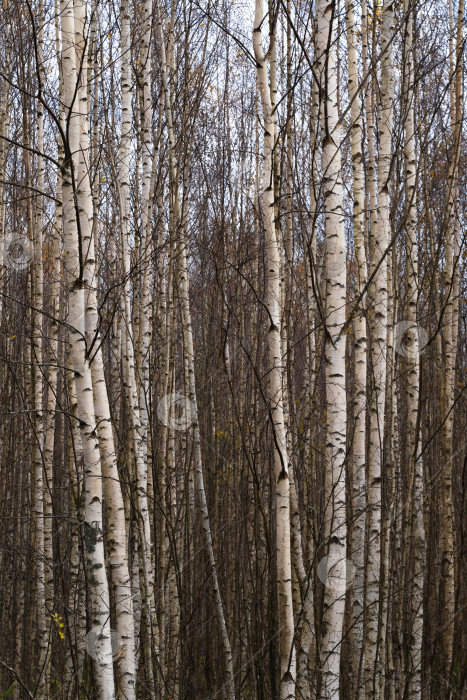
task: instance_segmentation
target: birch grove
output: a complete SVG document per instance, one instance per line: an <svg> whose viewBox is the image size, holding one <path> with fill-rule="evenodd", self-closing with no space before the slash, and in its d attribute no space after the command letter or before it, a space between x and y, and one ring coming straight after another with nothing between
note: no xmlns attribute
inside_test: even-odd
<svg viewBox="0 0 467 700"><path fill-rule="evenodd" d="M466 516L467 402L465 52L465 0L425 3L408 0L143 0L16 0L0 6L0 580L0 693L2 698L300 700L454 700L467 695Z"/></svg>

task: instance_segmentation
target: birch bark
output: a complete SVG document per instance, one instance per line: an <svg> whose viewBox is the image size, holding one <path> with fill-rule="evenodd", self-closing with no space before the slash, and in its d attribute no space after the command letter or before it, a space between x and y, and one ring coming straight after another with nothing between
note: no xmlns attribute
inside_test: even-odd
<svg viewBox="0 0 467 700"><path fill-rule="evenodd" d="M148 482L147 473L147 429L141 421L135 366L135 340L130 301L132 297L130 255L130 160L132 107L130 63L131 59L130 6L127 0L122 0L120 9L121 25L121 51L122 125L119 155L119 180L121 240L125 280L124 291L124 315L126 327L123 358L125 367L126 387L128 402L128 413L134 447L136 466L136 493L138 508L137 526L139 535L139 545L138 556L143 589L142 606L145 640L143 650L146 660L146 671L149 675L150 692L154 693L153 663L159 656L159 635L154 594L154 575L153 552L149 515L147 493Z"/></svg>
<svg viewBox="0 0 467 700"><path fill-rule="evenodd" d="M83 242L77 214L76 192L77 188L78 156L80 146L77 71L75 45L75 18L72 0L61 0L62 68L64 92L64 109L67 127L65 134L64 157L62 166L63 188L63 217L66 273L69 309L68 319L70 350L76 385L77 411L79 419L84 463L84 502L86 563L88 570L90 615L95 678L98 696L102 700L113 700L115 695L110 628L109 592L105 564L103 538L102 475L94 409L91 370L85 342L85 302L83 272Z"/></svg>
<svg viewBox="0 0 467 700"><path fill-rule="evenodd" d="M39 647L39 680L37 688L38 694L44 696L48 690L49 646L49 625L47 620L45 578L46 578L45 559L44 491L46 486L43 469L44 424L43 401L43 355L42 350L43 328L43 301L44 281L42 252L43 246L43 198L38 195L34 220L33 243L34 255L32 285L33 294L32 329L32 380L34 395L34 489L36 518L35 522L36 532L35 536L36 564L37 623ZM44 188L44 160L42 155L44 147L44 119L42 103L38 103L37 116L37 168L38 172L37 188L41 193ZM38 20L39 24L37 46L38 73L41 83L44 77L43 66L43 2L40 0L38 9L39 15ZM29 164L29 153L26 157Z"/></svg>
<svg viewBox="0 0 467 700"><path fill-rule="evenodd" d="M354 321L355 353L354 357L355 373L355 384L352 388L351 406L354 422L351 461L351 499L352 523L349 537L352 561L356 572L350 592L349 645L351 657L352 677L352 693L354 698L359 696L363 640L363 611L365 524L366 448L366 414L367 398L366 394L367 372L367 329L363 298ZM357 39L357 27L353 0L346 0L346 26L348 57L348 90L351 103L351 139L353 182L353 231L355 255L357 266L357 295L361 296L367 279L367 266L365 242L365 189L362 144L362 109L359 93Z"/></svg>
<svg viewBox="0 0 467 700"><path fill-rule="evenodd" d="M407 292L407 318L409 325L405 346L407 350L407 414L408 418L407 439L407 447L409 459L409 482L411 490L411 511L408 526L412 531L413 563L410 569L410 579L407 583L411 590L410 600L411 604L411 633L410 637L411 663L409 670L409 698L420 699L422 690L421 676L423 625L423 595L425 560L423 501L423 465L421 457L416 454L419 450L418 430L419 432L420 353L419 336L417 324L418 278L418 261L416 180L417 170L415 132L415 76L413 34L413 10L405 0L406 26L405 34L406 72L406 104L404 157L405 161L406 238Z"/></svg>
<svg viewBox="0 0 467 700"><path fill-rule="evenodd" d="M381 547L381 493L384 427L385 423L385 403L388 301L387 278L387 260L385 256L391 237L389 183L391 159L391 142L393 127L393 109L394 77L392 39L393 34L394 6L393 0L384 0L382 15L381 44L381 107L379 117L379 142L377 219L372 221L370 236L370 273L375 272L377 264L381 263L374 277L369 292L370 346L372 367L370 412L367 514L368 522L368 548L366 574L365 627L365 662L364 673L366 698L379 698L379 657L380 643L379 636Z"/></svg>
<svg viewBox="0 0 467 700"><path fill-rule="evenodd" d="M293 611L290 518L290 490L289 467L284 416L284 401L282 383L281 321L280 317L281 295L280 283L281 267L280 254L277 242L275 221L274 180L273 157L276 116L271 99L271 91L268 78L268 65L274 53L275 29L272 22L270 32L270 44L268 54L264 54L261 43L261 30L266 18L262 0L256 0L253 34L253 42L257 68L257 87L261 101L264 131L261 200L263 213L266 257L266 307L269 318L268 343L268 394L270 418L273 432L276 491L275 505L276 509L276 549L279 620L280 658L281 671L280 694L281 700L295 697L296 666Z"/></svg>
<svg viewBox="0 0 467 700"><path fill-rule="evenodd" d="M326 0L319 0L317 8L318 21L317 30L317 66L321 90L322 164L323 176L323 194L325 217L325 272L326 318L325 341L326 407L326 493L325 532L328 539L326 565L327 575L324 598L324 630L320 653L322 676L321 698L339 699L340 658L344 617L347 568L346 553L346 538L345 469L346 447L345 337L341 332L345 319L346 297L346 254L341 167L341 141L338 108L338 88L336 74L336 2L328 4Z"/></svg>
<svg viewBox="0 0 467 700"><path fill-rule="evenodd" d="M117 465L108 396L105 380L97 304L94 238L91 224L98 214L93 209L90 180L91 165L89 155L91 151L88 128L89 111L88 102L88 64L85 49L89 32L83 4L79 1L75 6L76 61L82 68L81 73L82 79L78 92L80 111L80 145L78 171L79 188L77 198L80 215L80 224L85 252L83 279L85 286L85 323L87 346L92 348L91 365L94 405L101 460L108 529L106 537L110 573L116 613L116 628L119 644L119 650L117 659L118 685L117 697L129 700L135 697L136 673L133 610L128 562L124 507ZM92 22L97 22L97 8L93 2L92 13Z"/></svg>

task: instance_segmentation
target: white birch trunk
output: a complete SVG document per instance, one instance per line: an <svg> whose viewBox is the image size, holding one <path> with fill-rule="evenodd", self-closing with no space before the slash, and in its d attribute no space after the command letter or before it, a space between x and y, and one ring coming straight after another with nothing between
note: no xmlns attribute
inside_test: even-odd
<svg viewBox="0 0 467 700"><path fill-rule="evenodd" d="M290 524L290 492L289 469L284 414L284 401L282 383L281 321L280 317L281 295L280 281L281 263L275 228L273 154L276 117L271 100L271 92L268 79L268 63L274 50L275 36L274 29L270 37L269 54L264 54L261 43L261 30L265 17L262 0L256 0L253 34L253 42L257 68L257 87L261 100L264 133L261 201L263 213L266 257L266 307L268 315L268 394L270 418L273 432L276 491L276 544L279 626L280 662L281 666L280 689L280 699L295 698L296 664L292 591L291 541ZM275 84L270 87L275 91Z"/></svg>
<svg viewBox="0 0 467 700"><path fill-rule="evenodd" d="M70 416L70 427L67 466L69 483L71 494L71 511L77 515L71 522L70 565L69 571L70 579L68 604L73 613L70 633L73 644L70 655L67 661L67 676L70 684L74 686L76 696L79 690L85 652L86 618L85 582L81 565L80 546L82 511L80 506L81 496L81 486L83 482L83 455L77 408L75 380L72 371L67 371L66 382L68 412ZM70 349L68 344L65 355L66 365L69 369L72 365Z"/></svg>
<svg viewBox="0 0 467 700"><path fill-rule="evenodd" d="M411 661L408 697L415 700L420 700L422 693L421 677L423 625L423 594L425 559L423 500L423 467L422 458L416 455L421 450L418 435L419 416L420 366L419 358L420 354L419 337L417 326L418 271L417 215L416 184L417 170L415 132L415 94L414 85L415 77L412 9L405 0L405 11L407 15L405 35L406 69L406 104L404 156L405 162L405 189L407 292L407 321L411 324L407 332L407 416L408 420L407 435L407 446L409 462L411 516L407 526L412 530L413 560L410 569L410 579L406 582L410 586L411 618L410 651Z"/></svg>
<svg viewBox="0 0 467 700"><path fill-rule="evenodd" d="M130 63L131 55L130 21L129 16L130 6L127 0L122 0L120 13L121 21L121 43L122 65L121 76L122 98L122 125L119 155L119 180L121 240L125 280L124 293L125 343L123 356L127 386L128 408L136 465L136 491L138 514L136 525L139 533L139 550L138 555L141 579L143 584L142 609L145 639L143 648L150 688L150 693L154 693L153 666L153 654L159 658L159 638L154 593L154 574L153 553L147 494L147 456L146 452L147 430L141 423L135 365L134 331L131 311L130 238L130 157L132 108Z"/></svg>
<svg viewBox="0 0 467 700"><path fill-rule="evenodd" d="M151 88L151 71L152 61L151 44L152 0L145 0L144 9L144 28L140 56L142 67L142 192L141 214L142 236L140 259L143 265L143 270L141 294L141 307L138 346L140 384L139 395L139 406L141 425L141 430L147 451L148 429L149 377L149 366L152 325L152 306L151 301L149 251L151 250L150 231L153 198L154 182L155 157L152 140L152 120L153 116Z"/></svg>
<svg viewBox="0 0 467 700"><path fill-rule="evenodd" d="M325 531L328 538L326 567L328 576L325 586L324 603L324 630L320 653L322 676L321 698L339 699L340 658L345 605L346 575L346 538L345 473L346 441L345 336L341 333L345 318L346 292L346 257L340 146L341 140L338 118L338 87L336 77L336 26L335 5L320 0L318 7L317 61L322 95L321 103L323 192L325 211L326 333L325 342L326 384L326 498Z"/></svg>
<svg viewBox="0 0 467 700"><path fill-rule="evenodd" d="M80 147L78 173L79 187L77 198L80 215L80 223L86 256L83 274L86 289L85 300L85 327L88 346L93 348L91 369L93 386L94 406L101 459L108 528L106 535L110 572L116 611L116 630L119 642L119 651L117 660L118 682L118 698L129 700L135 697L136 673L133 610L128 562L124 506L118 472L107 389L105 381L101 341L98 325L94 242L91 223L95 214L91 195L90 176L88 118L89 111L87 101L88 87L85 81L87 74L87 63L84 50L87 27L83 4L78 2L75 7L75 23L77 64L82 63L82 83L79 89L80 121Z"/></svg>
<svg viewBox="0 0 467 700"><path fill-rule="evenodd" d="M385 256L391 237L389 183L393 121L394 80L392 43L394 8L392 0L384 0L383 8L381 38L381 97L378 174L378 197L376 226L372 220L370 250L370 272L373 273L377 265L382 261L374 277L369 293L369 314L371 333L372 377L370 419L367 516L368 520L368 546L365 612L365 662L364 673L366 698L379 698L379 682L376 676L382 671L379 667L379 651L381 647L379 637L381 546L381 497L383 440L385 420L385 397L387 341L387 260Z"/></svg>
<svg viewBox="0 0 467 700"><path fill-rule="evenodd" d="M34 461L35 539L36 561L37 628L39 645L39 680L37 688L38 694L44 696L48 692L49 644L49 619L46 608L45 569L45 552L44 491L46 487L43 469L44 422L43 405L43 378L42 355L43 321L43 294L44 282L42 253L43 243L42 231L43 223L43 198L38 194L37 208L34 218L33 244L34 254L32 286L33 291L32 332L32 380L34 395L34 444L33 449ZM41 80L45 77L42 64L43 52L43 5L42 0L39 3L39 28L37 42L38 73ZM37 149L39 154L43 154L44 144L44 117L42 104L38 102L37 117ZM37 188L41 193L44 188L44 160L42 155L37 155Z"/></svg>
<svg viewBox="0 0 467 700"><path fill-rule="evenodd" d="M352 520L350 534L351 559L355 569L355 576L349 592L350 613L348 634L351 664L352 692L354 698L359 696L363 642L363 619L365 523L366 451L366 414L367 398L366 394L367 372L367 332L364 308L364 299L362 299L354 321L355 348L354 352L355 378L352 390L351 407L354 422L351 461L351 502ZM346 0L346 26L348 57L348 90L351 103L351 141L353 180L353 231L355 255L357 266L357 294L361 295L367 280L367 266L365 244L365 226L364 215L365 209L364 176L362 145L362 110L359 89L357 48L358 44L356 20L353 0Z"/></svg>
<svg viewBox="0 0 467 700"><path fill-rule="evenodd" d="M91 371L85 343L85 301L82 262L82 241L75 198L77 186L77 165L80 142L79 130L80 126L77 99L77 73L75 43L75 20L72 0L61 0L62 59L62 69L64 92L64 108L68 123L68 127L62 171L63 177L63 215L66 271L68 292L69 314L68 318L70 350L76 384L77 411L79 419L84 463L84 503L86 562L88 570L90 615L95 678L99 700L113 700L115 695L110 627L109 593L105 565L103 536L102 487L102 475L94 409Z"/></svg>

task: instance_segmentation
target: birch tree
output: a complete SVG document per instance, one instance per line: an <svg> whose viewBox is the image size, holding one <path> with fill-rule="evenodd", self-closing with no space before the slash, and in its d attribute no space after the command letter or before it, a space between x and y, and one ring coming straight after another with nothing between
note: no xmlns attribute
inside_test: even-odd
<svg viewBox="0 0 467 700"><path fill-rule="evenodd" d="M83 247L90 242L84 239L76 198L78 169L77 164L80 146L79 115L76 104L78 84L75 45L75 15L73 5L70 0L65 0L61 3L62 67L66 131L64 135L64 159L62 164L63 188L63 221L69 310L70 350L76 385L77 408L83 452L85 505L84 510L84 532L86 552L86 562L89 573L91 628L94 637L96 682L100 698L115 698L109 616L109 591L104 558L102 492L102 474L93 401L92 377L85 342L85 299L83 277Z"/></svg>
<svg viewBox="0 0 467 700"><path fill-rule="evenodd" d="M392 40L394 28L394 6L390 0L383 3L381 34L381 104L379 112L379 145L377 206L377 219L372 221L370 236L370 272L372 279L369 295L370 347L372 365L369 444L369 469L367 493L368 544L366 578L365 625L365 687L366 697L377 697L377 679L381 671L378 658L382 642L378 637L378 625L380 605L381 533L381 493L383 442L385 419L385 399L387 335L387 252L391 237L390 206L390 190L391 143L393 124L393 95L394 85Z"/></svg>
<svg viewBox="0 0 467 700"><path fill-rule="evenodd" d="M354 352L355 382L353 398L351 404L353 415L352 467L351 474L352 503L351 510L353 519L350 530L351 559L357 570L350 592L349 646L351 650L351 660L354 670L355 686L354 691L356 696L360 685L360 674L363 644L363 614L365 531L366 443L367 333L363 294L367 280L367 266L365 236L365 195L364 166L362 148L362 109L359 91L358 58L358 32L353 3L349 0L346 3L346 27L348 62L348 88L350 103L352 162L353 182L353 230L354 246L357 269L357 285L356 289L360 302L354 321L355 348Z"/></svg>
<svg viewBox="0 0 467 700"><path fill-rule="evenodd" d="M463 574L466 396L465 140L463 136L464 2L419 4L331 2L177 3L36 0L31 4L0 3L0 589L0 695L7 697L192 698L415 698L464 697L466 585Z"/></svg>
<svg viewBox="0 0 467 700"><path fill-rule="evenodd" d="M410 526L412 530L413 552L413 569L411 575L411 667L409 671L409 697L421 698L421 653L423 630L423 588L425 561L424 550L425 544L423 510L423 464L419 453L419 398L420 366L419 357L422 350L417 323L418 281L418 260L416 182L417 165L415 135L415 111L413 25L412 9L407 1L405 7L406 17L405 50L406 54L405 75L406 94L405 145L404 149L406 184L405 194L406 200L406 222L407 296L408 336L406 340L408 359L408 426L409 482L412 490L411 501Z"/></svg>
<svg viewBox="0 0 467 700"><path fill-rule="evenodd" d="M338 121L338 88L336 76L336 53L335 44L336 28L335 5L322 2L317 7L317 57L320 85L323 186L323 197L325 204L325 301L326 325L325 330L326 416L325 495L326 577L324 599L324 627L320 653L322 676L321 697L326 698L339 698L339 672L345 601L346 573L345 463L346 451L345 350L345 337L342 333L345 316L346 290L346 255L340 149L341 144L340 127Z"/></svg>
<svg viewBox="0 0 467 700"><path fill-rule="evenodd" d="M263 26L266 16L261 0L256 0L253 40L257 69L257 87L261 101L264 133L261 199L264 227L267 276L267 295L266 306L268 317L268 362L269 366L268 389L268 409L273 433L275 478L276 537L277 574L281 668L280 696L282 700L295 697L295 682L296 678L292 592L292 576L290 530L290 488L289 465L285 430L282 382L282 364L280 302L280 257L277 243L275 219L273 156L275 144L275 112L272 104L268 76L268 65L273 54L275 42L275 18L271 20L268 52L264 53L261 40Z"/></svg>

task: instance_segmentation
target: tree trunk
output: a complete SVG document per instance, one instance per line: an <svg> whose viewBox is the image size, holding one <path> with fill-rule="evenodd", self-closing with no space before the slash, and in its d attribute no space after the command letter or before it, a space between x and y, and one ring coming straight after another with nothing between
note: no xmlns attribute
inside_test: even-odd
<svg viewBox="0 0 467 700"><path fill-rule="evenodd" d="M351 666L352 698L358 698L360 694L362 653L364 644L363 631L365 520L366 461L367 361L367 334L365 310L365 298L362 297L354 321L354 331L355 343L354 352L355 382L352 390L351 409L353 413L353 424L351 462L351 506L352 520L349 539L352 563L355 567L355 576L349 592L349 602L350 612L348 637ZM355 256L357 265L357 296L362 296L367 279L367 268L365 238L365 189L362 146L362 110L359 90L357 48L358 43L356 19L352 0L346 0L346 26L348 57L348 90L351 103L351 138L353 181L353 232Z"/></svg>
<svg viewBox="0 0 467 700"><path fill-rule="evenodd" d="M266 308L268 315L268 362L269 366L267 391L269 404L268 408L273 434L276 489L276 539L277 579L279 602L279 628L281 671L280 699L295 698L296 662L295 658L290 526L290 493L289 470L283 405L280 300L280 256L276 237L275 216L273 159L276 116L272 104L267 72L270 57L274 50L275 36L274 25L271 29L269 53L265 56L261 44L261 27L265 18L262 0L256 0L253 40L257 69L257 85L262 107L264 131L262 186L261 196L263 213L266 257Z"/></svg>
<svg viewBox="0 0 467 700"><path fill-rule="evenodd" d="M381 41L381 107L379 119L379 143L377 220L371 222L370 243L370 272L373 276L369 292L368 306L370 323L370 339L372 375L371 382L367 517L368 547L366 575L365 626L365 664L364 673L366 698L379 698L380 653L383 640L379 638L380 621L381 526L383 441L385 425L385 403L388 295L387 286L387 251L391 236L389 184L391 157L391 142L393 127L393 94L394 86L392 45L394 8L392 0L384 0L382 18Z"/></svg>
<svg viewBox="0 0 467 700"><path fill-rule="evenodd" d="M110 629L109 591L105 566L103 537L102 476L94 410L91 370L85 342L85 302L83 272L83 241L78 219L76 197L77 159L80 144L79 127L79 113L76 106L77 94L77 72L75 48L75 19L72 0L61 0L62 64L65 114L68 121L62 168L63 182L63 206L65 257L64 263L67 279L69 312L68 319L70 350L76 384L77 411L79 420L84 462L84 520L86 560L88 574L91 629L88 635L88 650L92 651L97 692L100 700L113 700L115 696Z"/></svg>
<svg viewBox="0 0 467 700"><path fill-rule="evenodd" d="M324 601L323 637L320 651L322 678L321 697L338 700L339 696L339 674L345 603L346 579L347 575L346 542L347 534L345 492L346 427L345 360L346 338L341 332L345 319L346 293L346 256L340 147L341 143L338 108L338 87L336 77L336 27L335 4L328 5L324 0L318 3L317 60L321 91L323 196L325 211L325 276L326 292L325 362L326 386L326 461L325 490L326 504L324 525L326 540L326 557L320 564L325 586Z"/></svg>

